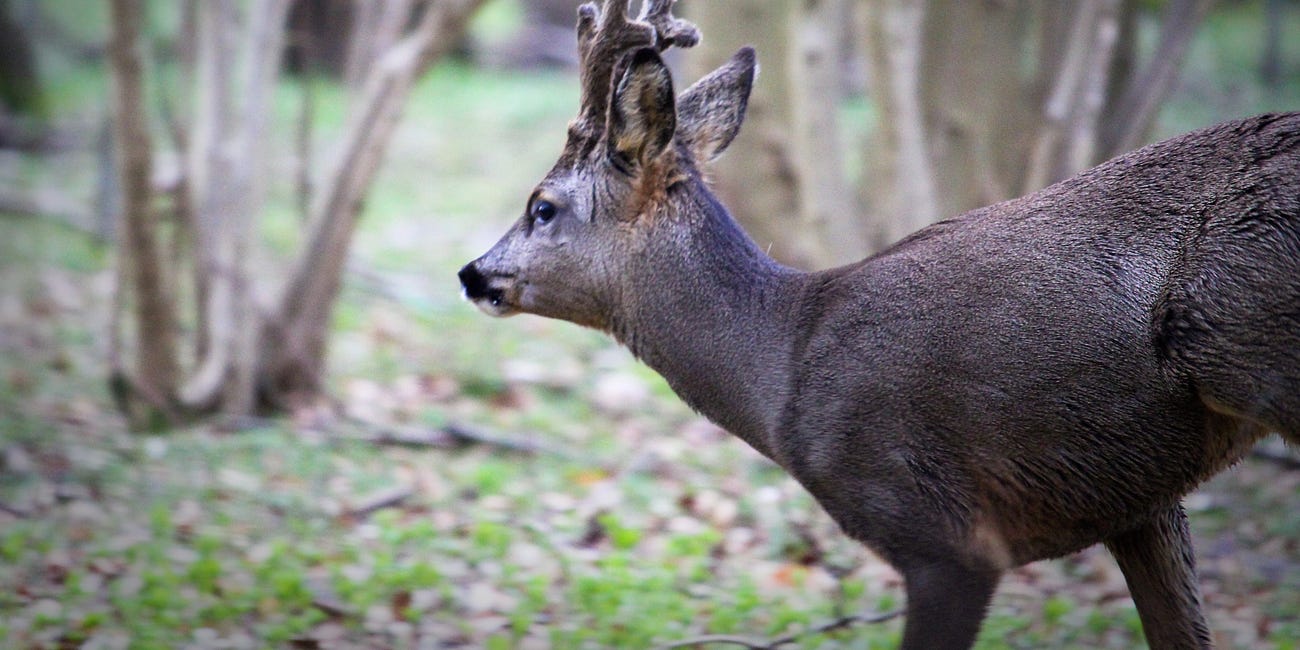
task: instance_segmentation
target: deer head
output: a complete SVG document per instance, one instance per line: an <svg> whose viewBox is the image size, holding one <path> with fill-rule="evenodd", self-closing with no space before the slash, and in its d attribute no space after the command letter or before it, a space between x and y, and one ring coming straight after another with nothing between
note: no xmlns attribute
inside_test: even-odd
<svg viewBox="0 0 1300 650"><path fill-rule="evenodd" d="M700 38L695 26L670 15L675 0L645 0L639 19L627 19L628 0L606 0L600 10L591 2L578 9L578 32L582 94L580 114L570 125L562 156L527 199L523 215L487 253L464 267L459 274L465 295L485 312L496 317L528 312L610 331L620 306L637 285L655 280L639 270L650 258L668 258L668 249L684 245L686 233L699 221L699 197L709 195L697 167L721 154L740 129L756 68L754 50L744 47L731 60L676 98L671 74L659 54L671 46L692 47Z"/></svg>

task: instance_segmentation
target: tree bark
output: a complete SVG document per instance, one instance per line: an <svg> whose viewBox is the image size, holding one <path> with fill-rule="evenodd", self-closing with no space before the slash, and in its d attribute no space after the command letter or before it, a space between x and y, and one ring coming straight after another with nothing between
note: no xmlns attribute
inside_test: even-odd
<svg viewBox="0 0 1300 650"><path fill-rule="evenodd" d="M1060 39L1059 56L1046 57L1041 76L1055 80L1044 100L1040 126L1034 143L1028 154L1028 163L1021 189L1022 193L1033 191L1078 172L1094 163L1098 127L1106 98L1115 47L1119 34L1120 0L1098 0L1073 6L1054 17L1064 23Z"/></svg>
<svg viewBox="0 0 1300 650"><path fill-rule="evenodd" d="M845 88L844 39L845 24L851 17L852 3L848 0L808 0L797 4L791 19L793 54L790 58L792 89L793 146L797 163L800 212L797 228L816 234L819 243L813 265L823 267L846 263L860 258L869 250L868 241L859 219L845 172L844 132L841 126L840 113Z"/></svg>
<svg viewBox="0 0 1300 650"><path fill-rule="evenodd" d="M796 4L793 0L774 0L733 4L713 1L686 3L681 6L707 37L690 58L692 79L701 77L726 61L742 45L762 44L760 55L761 70L748 105L744 133L731 144L724 156L708 169L714 189L747 232L777 260L802 268L815 268L825 256L818 233L796 226L800 212L798 159L789 133L793 109L791 95L795 91L789 61L789 20Z"/></svg>
<svg viewBox="0 0 1300 650"><path fill-rule="evenodd" d="M430 64L452 49L467 20L484 0L449 0L431 4L412 33L379 58L342 135L341 148L320 187L328 189L317 194L306 243L290 271L289 279L276 301L261 347L265 391L276 400L292 399L294 395L319 391L323 371L330 317L341 283L347 253L366 194L416 79Z"/></svg>
<svg viewBox="0 0 1300 650"><path fill-rule="evenodd" d="M921 99L922 24L926 13L923 0L879 0L870 4L865 14L872 87L878 110L877 125L870 148L869 209L871 232L875 248L881 248L931 222L939 216L939 199Z"/></svg>
<svg viewBox="0 0 1300 650"><path fill-rule="evenodd" d="M348 86L356 90L362 90L367 75L374 67L375 61L392 47L402 36L413 16L414 0L362 0L353 4L355 16L349 36L349 51L347 56L345 78Z"/></svg>
<svg viewBox="0 0 1300 650"><path fill-rule="evenodd" d="M941 216L952 215L1038 189L1142 143L1173 83L1197 25L1201 22L1211 0L1174 0L1166 7L1159 46L1139 73L1135 48L1137 4L1134 0L1099 0L1087 3L967 2L959 0L866 0L873 96L880 120L873 142L867 200L883 246Z"/></svg>
<svg viewBox="0 0 1300 650"><path fill-rule="evenodd" d="M195 112L188 173L190 208L200 243L198 271L206 281L203 317L207 334L197 371L181 390L182 401L192 409L203 410L219 404L229 415L249 414L256 404L257 345L260 321L250 269L249 240L253 232L254 214L261 209L266 160L265 149L271 98L281 61L289 0L254 0L242 21L232 0L214 0L200 4L197 20L198 44L195 80ZM247 25L241 36L240 21Z"/></svg>
<svg viewBox="0 0 1300 650"><path fill-rule="evenodd" d="M1099 149L1105 158L1139 147L1148 137L1160 107L1171 91L1180 71L1195 32L1213 4L1213 0L1171 0L1165 9L1159 42L1155 51L1144 69L1131 78L1121 98L1103 125Z"/></svg>
<svg viewBox="0 0 1300 650"><path fill-rule="evenodd" d="M163 277L156 238L157 220L152 203L152 142L146 117L140 32L143 16L140 0L112 0L111 5L111 37L109 59L112 77L112 103L114 131L118 154L117 164L123 189L120 263L129 266L129 272L122 276L129 278L133 298L136 363L133 383L151 408L136 423L151 426L170 409L178 375L175 309ZM112 316L115 320L124 318L120 311ZM119 368L114 373L126 374L125 369Z"/></svg>
<svg viewBox="0 0 1300 650"><path fill-rule="evenodd" d="M1032 122L1020 70L1027 25L1025 6L1021 0L998 2L973 2L958 0L929 0L922 32L924 39L921 48L921 96L936 186L942 188L937 197L938 216L948 216L1010 197L1019 185L1014 182L1023 169L1026 132L1024 125Z"/></svg>

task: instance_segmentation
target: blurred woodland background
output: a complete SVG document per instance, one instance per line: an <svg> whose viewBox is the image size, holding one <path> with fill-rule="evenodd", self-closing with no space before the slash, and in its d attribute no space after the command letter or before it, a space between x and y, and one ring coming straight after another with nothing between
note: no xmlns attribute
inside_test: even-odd
<svg viewBox="0 0 1300 650"><path fill-rule="evenodd" d="M574 0L0 0L0 648L652 647L709 634L741 634L794 647L893 648L899 622L816 631L848 614L897 609L900 579L868 552L842 538L805 492L767 461L687 410L657 377L600 334L529 317L489 322L459 299L454 272L503 233L558 152L577 106ZM1238 116L1300 108L1300 4L1292 0L1091 0L1084 2L917 0L686 0L677 9L703 29L702 46L672 57L680 90L747 43L757 46L762 68L744 132L713 171L716 190L760 245L788 264L811 269L856 260L939 218L1031 191L1147 142ZM1211 622L1221 647L1296 648L1300 634L1300 478L1295 453L1270 444L1189 499ZM1000 590L980 647L1136 647L1138 620L1113 560L1096 550L1014 571Z"/></svg>

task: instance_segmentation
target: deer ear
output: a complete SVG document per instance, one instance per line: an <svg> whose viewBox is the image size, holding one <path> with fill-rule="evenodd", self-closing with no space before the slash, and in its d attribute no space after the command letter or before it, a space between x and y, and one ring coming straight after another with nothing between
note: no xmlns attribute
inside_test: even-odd
<svg viewBox="0 0 1300 650"><path fill-rule="evenodd" d="M698 162L708 162L717 158L738 134L743 121L753 83L757 73L757 63L755 49L744 46L728 62L694 84L682 94L678 102L679 140L685 144Z"/></svg>
<svg viewBox="0 0 1300 650"><path fill-rule="evenodd" d="M614 89L609 109L607 140L610 154L614 163L627 171L643 166L663 152L670 144L676 130L676 111L671 73L654 48L643 48L630 55L620 81Z"/></svg>

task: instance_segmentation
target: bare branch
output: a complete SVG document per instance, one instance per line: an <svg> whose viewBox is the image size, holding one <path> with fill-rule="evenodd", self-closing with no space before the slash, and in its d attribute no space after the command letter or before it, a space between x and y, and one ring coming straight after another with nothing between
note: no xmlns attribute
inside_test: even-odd
<svg viewBox="0 0 1300 650"><path fill-rule="evenodd" d="M1160 41L1145 69L1130 82L1124 94L1109 117L1109 122L1103 130L1100 151L1105 158L1139 147L1148 134L1163 101L1170 91L1178 75L1195 32L1213 4L1213 0L1171 0L1165 11Z"/></svg>
<svg viewBox="0 0 1300 650"><path fill-rule="evenodd" d="M358 519L364 518L380 510L398 506L417 494L408 484L395 487L376 492L366 496L350 507L347 511L348 516Z"/></svg>
<svg viewBox="0 0 1300 650"><path fill-rule="evenodd" d="M412 33L388 50L379 61L361 95L341 138L342 146L323 180L315 185L323 190L316 196L306 242L276 303L264 344L273 392L313 391L320 375L330 310L338 292L350 242L365 194L380 164L415 80L431 63L449 51L470 16L484 0L451 0L431 4Z"/></svg>
<svg viewBox="0 0 1300 650"><path fill-rule="evenodd" d="M565 458L576 458L577 454L533 440L518 434L510 436L493 433L474 426L461 423L451 423L439 428L414 427L410 426L396 427L377 427L363 423L358 424L374 429L374 434L365 439L373 444L409 447L423 447L445 449L467 446L488 446L506 451L532 455L547 455Z"/></svg>
<svg viewBox="0 0 1300 650"><path fill-rule="evenodd" d="M1046 76L1056 80L1044 104L1042 125L1031 151L1021 193L1037 190L1054 181L1084 169L1092 163L1096 127L1104 101L1110 64L1118 34L1119 0L1103 0L1098 2L1083 3L1072 7L1067 45L1061 55L1053 58L1057 66Z"/></svg>

